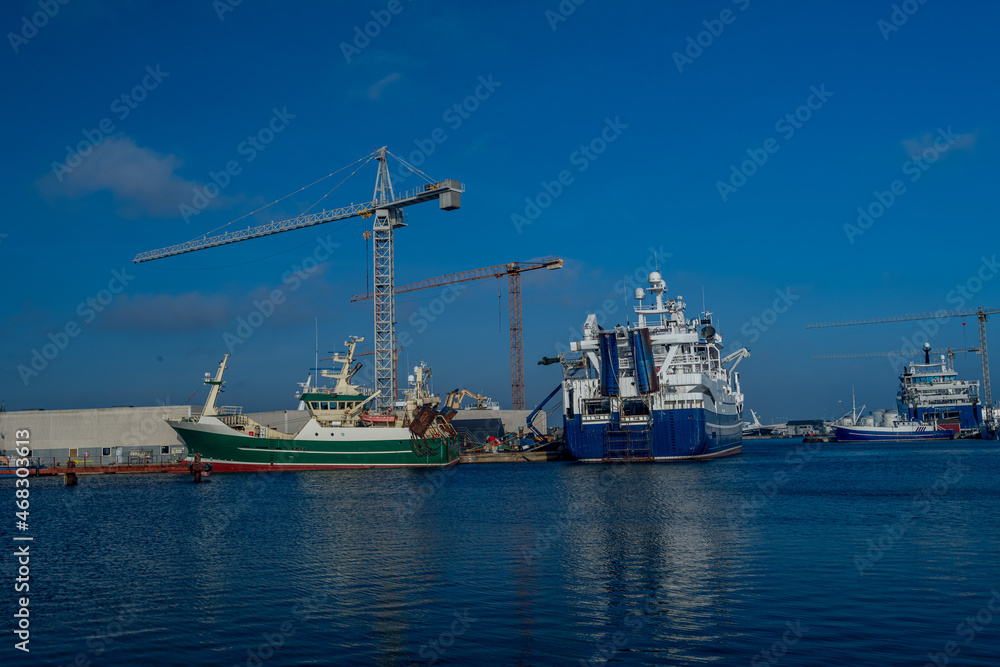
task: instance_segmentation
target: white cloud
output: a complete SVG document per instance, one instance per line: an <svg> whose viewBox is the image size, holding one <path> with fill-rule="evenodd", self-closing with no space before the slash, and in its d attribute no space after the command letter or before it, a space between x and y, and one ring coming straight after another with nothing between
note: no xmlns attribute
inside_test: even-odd
<svg viewBox="0 0 1000 667"><path fill-rule="evenodd" d="M940 149L940 145L949 144L949 149L940 151L942 157L951 149L961 149L970 150L974 149L977 139L976 132L971 132L960 135L953 135L950 128L940 130L935 134L928 133L919 137L902 141L902 145L911 159L915 159L922 156L925 150L933 147L936 141Z"/></svg>
<svg viewBox="0 0 1000 667"><path fill-rule="evenodd" d="M390 74L368 88L367 93L367 97L371 100L378 100L381 96L385 88L392 83L398 81L403 75L399 72L395 72Z"/></svg>
<svg viewBox="0 0 1000 667"><path fill-rule="evenodd" d="M176 173L183 161L174 154L164 155L148 148L140 147L129 137L117 136L106 139L97 145L89 155L81 158L80 164L62 173L61 183L54 173L49 173L37 183L45 195L79 198L101 191L110 192L125 212L134 215L150 215L158 217L179 216L179 204L192 201L193 190L201 184L181 178ZM218 197L212 204L218 205L222 203Z"/></svg>

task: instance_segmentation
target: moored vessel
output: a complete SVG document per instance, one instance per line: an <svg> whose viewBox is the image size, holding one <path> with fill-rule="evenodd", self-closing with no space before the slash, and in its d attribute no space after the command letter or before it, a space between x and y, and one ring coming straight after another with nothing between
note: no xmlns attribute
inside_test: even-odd
<svg viewBox="0 0 1000 667"><path fill-rule="evenodd" d="M648 275L651 304L643 306L647 293L642 287L635 290L637 322L604 330L591 313L583 327L583 340L571 342L571 353L559 356L563 366L564 436L569 453L579 461L664 461L717 458L741 452L743 396L735 367L750 354L744 347L723 357L722 335L714 328L709 311L687 320L683 298L665 299L666 284L657 270Z"/></svg>
<svg viewBox="0 0 1000 667"><path fill-rule="evenodd" d="M849 422L846 415L835 426L834 433L836 442L947 440L955 438L959 432L959 419L954 418L939 422L933 415L922 421L913 420L888 411L874 410L871 417L861 418L865 406L858 412L854 395L852 390L852 406L851 417Z"/></svg>
<svg viewBox="0 0 1000 667"><path fill-rule="evenodd" d="M900 388L896 399L900 412L910 421L928 422L935 420L940 424L950 425L957 424L960 431L966 434L978 434L982 425L979 406L979 381L959 380L954 367L953 351L948 350L948 354L932 360L930 343L924 343L924 364L909 363L900 376Z"/></svg>
<svg viewBox="0 0 1000 667"><path fill-rule="evenodd" d="M345 354L335 354L332 360L339 368L322 371L323 376L335 380L332 387L305 387L300 397L309 415L307 422L292 435L257 423L239 408L215 407L229 355L225 355L214 378L206 375L205 382L211 389L200 417L168 422L188 447L189 457L200 453L203 462L212 464L213 472L300 470L387 467L439 467L458 462L458 442L447 416L434 410L439 401L421 386L410 389L404 409L397 413L379 413L369 408L378 393L350 382L362 365L352 366L355 346L364 338L350 337Z"/></svg>
<svg viewBox="0 0 1000 667"><path fill-rule="evenodd" d="M837 442L882 441L936 440L946 440L955 438L958 428L950 428L933 420L926 422L911 421L897 418L887 425L880 426L854 425L835 426L835 435Z"/></svg>

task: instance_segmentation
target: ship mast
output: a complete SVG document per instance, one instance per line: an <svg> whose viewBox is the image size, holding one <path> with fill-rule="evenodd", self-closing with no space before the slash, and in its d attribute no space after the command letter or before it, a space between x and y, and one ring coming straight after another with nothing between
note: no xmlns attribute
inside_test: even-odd
<svg viewBox="0 0 1000 667"><path fill-rule="evenodd" d="M857 425L858 417L856 411L855 387L852 384L852 425Z"/></svg>
<svg viewBox="0 0 1000 667"><path fill-rule="evenodd" d="M226 367L229 354L226 354L220 364L214 379L212 379L209 373L204 374L206 378L204 382L211 387L204 407L202 411L202 416L214 416L218 414L216 407L216 401L223 384L223 375Z"/></svg>

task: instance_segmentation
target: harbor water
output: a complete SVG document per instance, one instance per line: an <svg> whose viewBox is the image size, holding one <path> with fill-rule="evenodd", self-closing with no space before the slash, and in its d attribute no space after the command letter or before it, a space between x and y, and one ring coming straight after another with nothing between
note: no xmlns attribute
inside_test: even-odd
<svg viewBox="0 0 1000 667"><path fill-rule="evenodd" d="M17 650L9 628L0 655L2 665L499 665L958 665L1000 665L1000 453L995 442L809 444L787 440L746 440L743 455L713 461L666 464L466 464L438 471L407 469L214 475L207 483L193 484L187 475L108 475L83 477L74 489L47 478L31 479L30 654ZM16 602L10 583L17 573L11 516L1 523L7 628ZM14 481L7 479L0 486L13 506Z"/></svg>

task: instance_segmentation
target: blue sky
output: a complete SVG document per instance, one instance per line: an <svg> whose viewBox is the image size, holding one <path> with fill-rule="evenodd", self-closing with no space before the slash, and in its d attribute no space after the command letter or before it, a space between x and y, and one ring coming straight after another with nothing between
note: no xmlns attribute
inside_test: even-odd
<svg viewBox="0 0 1000 667"><path fill-rule="evenodd" d="M917 322L807 331L806 323L999 304L996 274L997 76L994 31L1000 8L988 2L809 2L728 1L634 6L597 0L497 3L188 1L174 3L37 1L3 5L5 157L0 262L6 285L0 356L0 395L9 409L93 407L203 401L201 378L228 351L225 337L279 289L284 301L233 349L226 402L260 410L293 407L296 387L313 364L316 319L323 356L352 334L372 337L371 304L348 301L364 290L370 259L362 233L371 222L355 219L134 266L134 254L226 229L293 217L317 202L346 172L305 191L296 191L384 145L437 179L454 178L467 185L460 211L441 212L433 204L411 207L396 240L397 285L457 271L554 255L566 259L566 269L523 275L526 400L533 405L558 383L558 369L534 364L566 343L590 312L607 311L608 322L624 320L623 282L653 262L695 313L705 298L728 344L748 344L753 356L740 366L747 402L764 420L832 416L853 387L869 407L893 405L897 375L887 360L814 361L812 354L897 350L921 331ZM397 324L413 341L401 354L401 369L426 360L442 393L460 385L510 404L506 284L490 278L450 296L434 290L399 297ZM369 164L320 203L333 208L370 199L376 171ZM975 320L950 319L929 337L937 347L975 345ZM286 276L316 258L327 259L296 282ZM979 377L978 356L957 362L963 375Z"/></svg>

